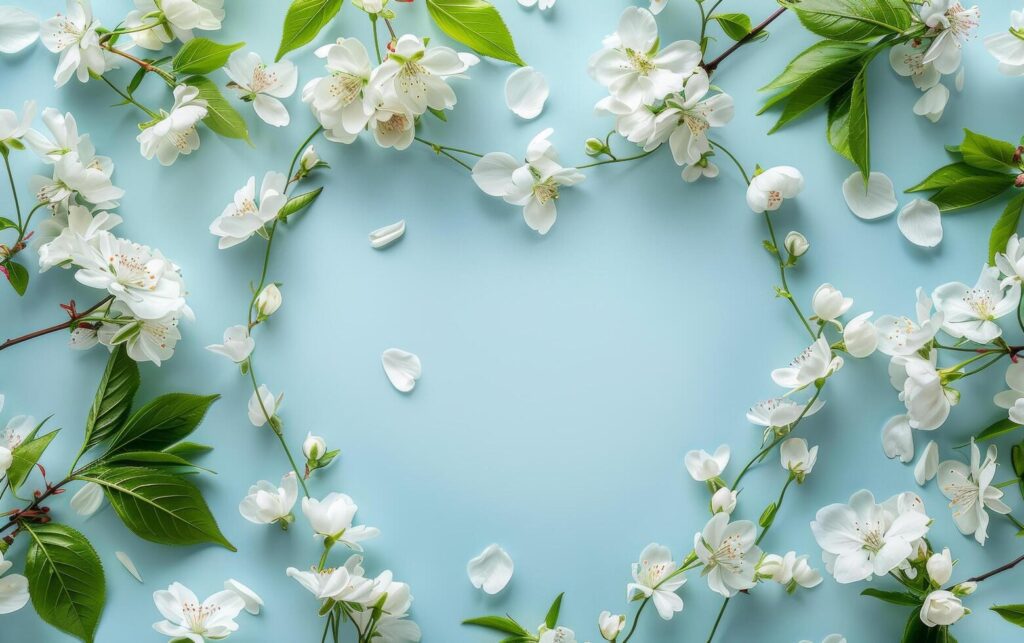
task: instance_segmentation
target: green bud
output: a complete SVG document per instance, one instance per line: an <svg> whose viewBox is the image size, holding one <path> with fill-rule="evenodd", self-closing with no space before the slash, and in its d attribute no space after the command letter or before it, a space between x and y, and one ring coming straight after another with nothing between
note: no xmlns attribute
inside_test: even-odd
<svg viewBox="0 0 1024 643"><path fill-rule="evenodd" d="M585 154L591 157L597 157L606 153L608 149L604 142L596 138L588 138L585 143Z"/></svg>

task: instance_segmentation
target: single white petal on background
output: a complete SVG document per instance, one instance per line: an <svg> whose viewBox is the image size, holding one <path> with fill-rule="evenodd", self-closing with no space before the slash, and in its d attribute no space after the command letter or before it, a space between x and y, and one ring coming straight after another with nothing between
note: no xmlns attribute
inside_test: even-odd
<svg viewBox="0 0 1024 643"><path fill-rule="evenodd" d="M922 486L936 476L938 470L939 460L939 452L937 443L934 441L929 441L914 468L914 474L917 484Z"/></svg>
<svg viewBox="0 0 1024 643"><path fill-rule="evenodd" d="M98 484L93 482L88 482L79 489L71 499L70 504L73 510L80 516L88 516L96 512L101 506L104 499L104 495L102 487Z"/></svg>
<svg viewBox="0 0 1024 643"><path fill-rule="evenodd" d="M513 574L514 566L512 559L498 544L491 544L479 555L470 560L467 565L467 573L473 586L489 594L496 594L506 587Z"/></svg>
<svg viewBox="0 0 1024 643"><path fill-rule="evenodd" d="M403 350L395 348L389 348L382 353L382 365L389 380L396 389L404 393L412 391L421 374L421 363L418 356Z"/></svg>
<svg viewBox="0 0 1024 643"><path fill-rule="evenodd" d="M381 249L393 243L404 236L406 225L404 219L395 223L376 229L369 234L369 240L372 247L376 249Z"/></svg>
<svg viewBox="0 0 1024 643"><path fill-rule="evenodd" d="M898 227L905 237L914 244L925 247L934 247L941 242L943 234L939 208L931 201L916 199L902 208L897 218Z"/></svg>
<svg viewBox="0 0 1024 643"><path fill-rule="evenodd" d="M913 433L906 415L899 415L889 419L882 432L882 442L885 455L890 458L899 458L900 462L905 463L911 461L914 455L913 438Z"/></svg>
<svg viewBox="0 0 1024 643"><path fill-rule="evenodd" d="M936 122L941 118L950 95L949 89L940 83L930 89L921 96L915 104L912 111L917 115L925 117L932 122Z"/></svg>
<svg viewBox="0 0 1024 643"><path fill-rule="evenodd" d="M954 87L958 93L963 91L965 82L965 68L961 67L955 76L954 81Z"/></svg>
<svg viewBox="0 0 1024 643"><path fill-rule="evenodd" d="M131 575L140 583L144 582L142 577L137 568L127 553L120 551L115 551L115 555L118 560Z"/></svg>
<svg viewBox="0 0 1024 643"><path fill-rule="evenodd" d="M886 175L880 172L871 172L866 187L861 172L857 171L852 174L843 182L842 189L844 197L848 206L853 213L860 218L868 220L876 219L890 214L895 211L898 205L892 180Z"/></svg>
<svg viewBox="0 0 1024 643"><path fill-rule="evenodd" d="M242 583L232 578L224 581L224 589L234 592L241 597L245 604L244 609L249 613L255 615L259 614L261 608L264 604L263 599L250 588Z"/></svg>
<svg viewBox="0 0 1024 643"><path fill-rule="evenodd" d="M536 118L542 111L549 94L549 86L546 78L532 67L527 66L516 69L508 76L505 86L505 97L508 108L519 117L526 119Z"/></svg>
<svg viewBox="0 0 1024 643"><path fill-rule="evenodd" d="M7 53L15 53L27 47L36 41L39 35L40 23L39 19L33 15L19 8L10 6L0 6L0 52Z"/></svg>

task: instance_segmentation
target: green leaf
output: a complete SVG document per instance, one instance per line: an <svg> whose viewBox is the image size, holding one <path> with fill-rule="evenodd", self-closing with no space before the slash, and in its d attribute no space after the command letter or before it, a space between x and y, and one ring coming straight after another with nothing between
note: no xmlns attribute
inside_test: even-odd
<svg viewBox="0 0 1024 643"><path fill-rule="evenodd" d="M852 162L853 156L850 147L849 135L850 113L852 86L852 82L831 96L829 100L826 136L828 141L835 151Z"/></svg>
<svg viewBox="0 0 1024 643"><path fill-rule="evenodd" d="M916 185L904 191L908 193L940 189L953 185L965 180L977 177L1001 177L1009 184L1013 183L1015 176L1010 174L980 169L962 162L958 162L944 166L936 170L925 179Z"/></svg>
<svg viewBox="0 0 1024 643"><path fill-rule="evenodd" d="M96 483L102 486L111 505L127 527L143 539L162 544L177 545L189 545L203 543L217 543L235 552L234 547L223 535L199 490L184 478L162 470L133 466L100 466L83 472L76 479Z"/></svg>
<svg viewBox="0 0 1024 643"><path fill-rule="evenodd" d="M285 221L292 215L298 213L311 205L318 197L322 191L323 187L319 187L311 191L290 198L282 208L277 217Z"/></svg>
<svg viewBox="0 0 1024 643"><path fill-rule="evenodd" d="M18 262L9 259L1 264L6 270L8 279L11 285L19 296L23 296L27 289L30 277L26 268Z"/></svg>
<svg viewBox="0 0 1024 643"><path fill-rule="evenodd" d="M518 54L512 37L504 21L496 8L484 0L426 0L426 6L431 17L440 29L451 38L471 48L482 55L506 61L524 67L525 63Z"/></svg>
<svg viewBox="0 0 1024 643"><path fill-rule="evenodd" d="M974 439L979 442L996 438L1019 429L1021 425L1014 423L1006 417L995 422L980 432Z"/></svg>
<svg viewBox="0 0 1024 643"><path fill-rule="evenodd" d="M765 508L759 518L758 524L763 528L766 528L772 525L778 510L777 503L773 501Z"/></svg>
<svg viewBox="0 0 1024 643"><path fill-rule="evenodd" d="M428 112L443 122L447 122L448 118L444 110L431 108L429 106L427 109Z"/></svg>
<svg viewBox="0 0 1024 643"><path fill-rule="evenodd" d="M875 54L871 51L852 57L843 57L815 71L810 71L797 85L785 84L780 92L768 99L762 107L760 113L777 104L784 102L784 107L779 119L769 132L772 133L799 117L840 91L863 74L866 67ZM797 78L796 73L806 73L802 67L788 74L785 70L776 81Z"/></svg>
<svg viewBox="0 0 1024 643"><path fill-rule="evenodd" d="M750 33L752 25L750 17L745 14L739 13L724 13L712 15L712 19L717 21L727 36L736 41L739 41Z"/></svg>
<svg viewBox="0 0 1024 643"><path fill-rule="evenodd" d="M960 146L959 150L963 157L965 163L977 168L998 171L1009 169L1019 170L1019 164L1013 160L1016 149L1011 143L991 138L965 129L965 136Z"/></svg>
<svg viewBox="0 0 1024 643"><path fill-rule="evenodd" d="M202 122L212 131L226 138L249 140L248 128L245 121L242 117L228 102L223 96L215 83L205 76L191 76L183 82L199 89L199 97L207 102L207 115Z"/></svg>
<svg viewBox="0 0 1024 643"><path fill-rule="evenodd" d="M780 4L795 11L800 21L809 31L826 38L848 41L861 41L901 32L911 27L912 16L904 0L780 0Z"/></svg>
<svg viewBox="0 0 1024 643"><path fill-rule="evenodd" d="M99 444L114 434L122 425L130 413L133 400L140 383L138 364L128 356L125 347L120 346L111 353L102 377L93 403L86 420L83 452Z"/></svg>
<svg viewBox="0 0 1024 643"><path fill-rule="evenodd" d="M191 468L195 466L189 461L178 455L164 451L132 451L117 454L103 459L103 463L108 465L112 464L125 465L152 466L156 467L163 466L175 466Z"/></svg>
<svg viewBox="0 0 1024 643"><path fill-rule="evenodd" d="M279 61L286 53L303 46L312 41L319 33L337 14L341 8L344 0L294 0L289 7L285 17L282 36L275 61Z"/></svg>
<svg viewBox="0 0 1024 643"><path fill-rule="evenodd" d="M943 211L957 210L976 206L1003 193L1013 185L1012 176L998 174L994 175L969 177L960 181L955 184L941 189L928 199L934 203Z"/></svg>
<svg viewBox="0 0 1024 643"><path fill-rule="evenodd" d="M1007 621L1017 626L1024 627L1024 604L1016 604L1012 605L999 605L989 608Z"/></svg>
<svg viewBox="0 0 1024 643"><path fill-rule="evenodd" d="M41 436L25 440L11 452L12 461L7 472L7 479L12 491L15 492L24 482L50 443L57 435L59 429Z"/></svg>
<svg viewBox="0 0 1024 643"><path fill-rule="evenodd" d="M177 443L165 448L163 452L175 455L190 461L194 458L206 454L214 449L207 445L185 441Z"/></svg>
<svg viewBox="0 0 1024 643"><path fill-rule="evenodd" d="M858 167L866 181L870 174L870 141L869 116L867 98L867 63L854 80L851 89L848 125L849 136L848 143L852 159Z"/></svg>
<svg viewBox="0 0 1024 643"><path fill-rule="evenodd" d="M136 73L134 74L126 88L126 93L131 97L141 84L148 71L145 67L140 67Z"/></svg>
<svg viewBox="0 0 1024 643"><path fill-rule="evenodd" d="M25 575L28 579L29 591L34 608L43 620L60 630L88 643L94 641L95 633L105 602L105 583L101 561L92 546L82 534L68 526L53 523L43 524L24 523L23 528L29 538L25 561Z"/></svg>
<svg viewBox="0 0 1024 643"><path fill-rule="evenodd" d="M136 411L112 439L108 454L127 451L156 451L180 441L192 433L202 420L211 404L218 399L219 395L202 396L193 394L173 393L157 397Z"/></svg>
<svg viewBox="0 0 1024 643"><path fill-rule="evenodd" d="M869 588L862 591L860 595L869 596L892 604L918 607L923 603L923 599L916 596L908 592L904 592L886 591L873 588Z"/></svg>
<svg viewBox="0 0 1024 643"><path fill-rule="evenodd" d="M839 41L823 40L814 44L797 55L775 79L761 88L761 91L774 90L789 90L827 69L848 64L860 57L868 51L863 43L852 43Z"/></svg>
<svg viewBox="0 0 1024 643"><path fill-rule="evenodd" d="M989 245L989 254L988 261L990 265L995 265L995 255L1006 250L1007 243L1012 235L1016 234L1024 205L1024 192L1018 192L1009 202L1000 217L994 225L990 234Z"/></svg>
<svg viewBox="0 0 1024 643"><path fill-rule="evenodd" d="M461 621L463 625L473 625L505 633L522 636L530 636L528 632L514 620L508 617L496 616L486 616L482 617L472 618Z"/></svg>
<svg viewBox="0 0 1024 643"><path fill-rule="evenodd" d="M561 604L564 594L564 592L558 595L554 600L547 613L545 619L545 625L550 629L554 629L557 625Z"/></svg>
<svg viewBox="0 0 1024 643"><path fill-rule="evenodd" d="M206 74L221 68L226 64L231 53L243 47L245 43L221 44L203 37L198 37L187 41L173 58L172 68L175 73L188 75L193 74Z"/></svg>
<svg viewBox="0 0 1024 643"><path fill-rule="evenodd" d="M8 218L4 217L0 217L0 231L7 229L18 229L19 226L15 222Z"/></svg>

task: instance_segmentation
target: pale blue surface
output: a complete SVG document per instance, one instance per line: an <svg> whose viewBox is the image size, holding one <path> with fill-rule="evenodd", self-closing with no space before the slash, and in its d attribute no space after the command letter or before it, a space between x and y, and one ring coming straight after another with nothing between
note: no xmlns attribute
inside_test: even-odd
<svg viewBox="0 0 1024 643"><path fill-rule="evenodd" d="M428 643L498 640L458 624L463 617L507 611L530 626L540 622L553 595L566 591L562 621L584 640L600 640L594 623L599 610L623 611L630 564L646 543L662 541L682 557L706 519L706 491L688 478L682 465L684 451L730 443L739 462L758 447L760 433L743 419L750 403L778 393L767 374L803 348L805 339L788 306L772 297L777 275L760 245L765 227L744 204L742 181L724 160L719 181L685 185L666 149L643 162L591 170L584 186L562 192L558 223L546 238L527 229L517 209L480 193L461 169L419 146L402 153L380 150L367 138L352 146L317 145L331 165L320 202L276 242L271 278L284 283L285 306L259 333L259 378L288 397L282 416L293 445L310 429L344 450L339 463L312 482L316 496L340 489L357 499L361 519L384 533L367 547L370 573L389 568L414 588L414 615ZM268 604L259 618L242 614L236 641L312 641L321 631L310 595L284 575L284 568L314 563L318 547L303 526L286 533L244 522L236 506L252 481L279 478L287 466L272 435L246 421L247 383L221 358L202 349L245 315L248 282L257 276L260 241L222 253L206 228L248 176L286 169L289 155L314 124L297 95L287 101L294 124L283 132L266 126L246 109L255 148L204 133L201 151L167 169L141 159L135 139L138 114L129 108L107 109L114 96L100 83L52 88L54 57L39 46L22 55L0 57L1 106L18 108L27 98L73 112L102 153L115 158L116 184L126 188L120 234L158 247L184 267L198 321L185 326L176 356L161 369L145 366L142 399L175 389L223 395L195 437L216 447L203 463L220 473L200 482L237 555L216 547L169 548L145 543L128 532L109 509L82 522L60 500L56 512L91 537L106 565L109 601L99 632L101 642L158 641L151 592L179 579L204 597L234 576L260 592ZM938 250L920 250L904 241L892 218L868 225L848 213L839 186L853 168L826 147L822 111L768 138L772 117L756 117L760 87L812 39L790 15L782 17L767 41L742 50L723 65L714 80L737 99L736 119L718 136L750 165L794 164L806 174L807 190L777 218L780 235L797 226L813 244L791 284L804 303L818 283L830 280L856 299L857 311L912 313L914 288L956 279L974 283L997 206L944 218L946 239ZM455 84L460 102L446 125L429 118L423 135L446 144L521 154L532 135L550 125L565 160L583 164L582 141L611 127L590 112L604 91L585 74L586 61L628 2L563 0L546 15L499 0L524 58L548 75L553 95L539 120L524 123L505 110L502 88L510 66L485 62ZM793 489L764 548L820 555L807 525L816 509L866 486L881 497L916 488L910 468L886 460L880 448L879 429L900 407L878 356L846 367L826 390L827 407L805 426L822 453L808 484ZM1016 141L1023 81L1001 77L977 38L966 48L967 85L936 126L910 113L919 91L876 59L870 85L874 164L904 189L946 160L941 146L958 142L964 126ZM790 597L773 585L733 601L718 640L790 643L841 631L853 642L893 640L902 628L906 610L856 596L867 585L839 586L828 577L820 587ZM49 470L60 472L74 450L106 354L70 352L59 335L3 353L5 413L52 414L64 431L45 458ZM12 336L60 320L57 302L96 296L58 270L34 278L25 300L1 289L0 337ZM1009 524L995 518L985 550L957 532L934 484L922 492L935 523L931 541L953 548L959 578L997 566L1020 551ZM634 642L704 640L721 599L694 573L682 591L687 609L668 624L647 612ZM275 52L286 1L230 3L221 42L244 40L267 58ZM1019 572L990 580L969 604L977 612L953 630L961 641L1009 640L1020 633L985 609L994 602L1022 602ZM938 438L948 448L999 416L988 397L1003 386L995 369L981 384L972 382ZM491 598L470 587L464 564L490 542L500 542L517 562L507 591ZM409 397L396 393L381 372L379 353L392 345L418 353L424 377ZM784 479L774 457L748 478L738 516L755 519ZM674 0L660 18L663 42L696 35L693 3ZM65 641L28 608L0 622L18 640ZM348 5L319 41L370 33L367 19ZM408 237L382 253L370 249L365 234L404 216ZM435 34L418 2L397 6L399 30ZM981 36L1007 27L1008 4L988 0ZM322 71L309 46L297 54L301 84ZM128 551L146 579L140 587L116 562L114 550ZM103 2L98 12L108 25L129 9L128 2ZM20 188L40 166L27 154L16 155ZM761 0L741 3L756 20L772 11L772 2ZM11 551L20 570L23 543Z"/></svg>

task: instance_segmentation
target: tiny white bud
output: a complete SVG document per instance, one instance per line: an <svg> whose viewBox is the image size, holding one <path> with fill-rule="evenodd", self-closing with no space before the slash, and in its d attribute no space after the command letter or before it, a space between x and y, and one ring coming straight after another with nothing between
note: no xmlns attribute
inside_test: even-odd
<svg viewBox="0 0 1024 643"><path fill-rule="evenodd" d="M731 490L726 487L722 487L713 494L711 501L711 511L716 514L722 512L729 514L735 509L737 502L737 492Z"/></svg>
<svg viewBox="0 0 1024 643"><path fill-rule="evenodd" d="M308 433L302 445L302 451L305 457L309 460L316 460L324 455L327 448L325 438L313 435L312 433Z"/></svg>
<svg viewBox="0 0 1024 643"><path fill-rule="evenodd" d="M930 593L926 598L920 610L920 619L927 627L945 626L952 625L961 619L966 612L959 597L947 590L937 590Z"/></svg>
<svg viewBox="0 0 1024 643"><path fill-rule="evenodd" d="M804 235L796 231L791 231L786 235L784 242L784 246L790 256L797 257L801 256L807 252L810 244Z"/></svg>
<svg viewBox="0 0 1024 643"><path fill-rule="evenodd" d="M320 158L313 145L309 145L303 152L300 161L300 172L307 173L310 171L320 162Z"/></svg>
<svg viewBox="0 0 1024 643"><path fill-rule="evenodd" d="M282 295L276 284L271 283L264 288L259 294L256 301L256 307L258 312L261 317L268 317L275 313L280 307L282 303Z"/></svg>
<svg viewBox="0 0 1024 643"><path fill-rule="evenodd" d="M852 356L858 358L863 358L873 354L877 347L878 341L878 333L874 324L869 320L874 311L870 311L857 316L846 325L843 331L843 339L848 353Z"/></svg>
<svg viewBox="0 0 1024 643"><path fill-rule="evenodd" d="M954 593L965 596L973 594L977 588L977 583L972 581L966 581L956 585L953 589Z"/></svg>
<svg viewBox="0 0 1024 643"><path fill-rule="evenodd" d="M625 624L625 616L621 614L614 615L607 611L602 611L599 616L598 622L600 631L603 638L608 641L614 641L623 629Z"/></svg>
<svg viewBox="0 0 1024 643"><path fill-rule="evenodd" d="M607 148L604 142L596 138L588 138L585 143L585 153L589 156L594 157L599 156L605 152Z"/></svg>
<svg viewBox="0 0 1024 643"><path fill-rule="evenodd" d="M934 553L928 560L926 564L927 571L929 576L933 582L940 586L948 582L952 574L953 565L949 548L944 548L942 553Z"/></svg>
<svg viewBox="0 0 1024 643"><path fill-rule="evenodd" d="M817 318L823 321L834 321L849 310L853 303L853 299L843 296L842 292L829 283L824 283L818 287L812 297L812 308Z"/></svg>

